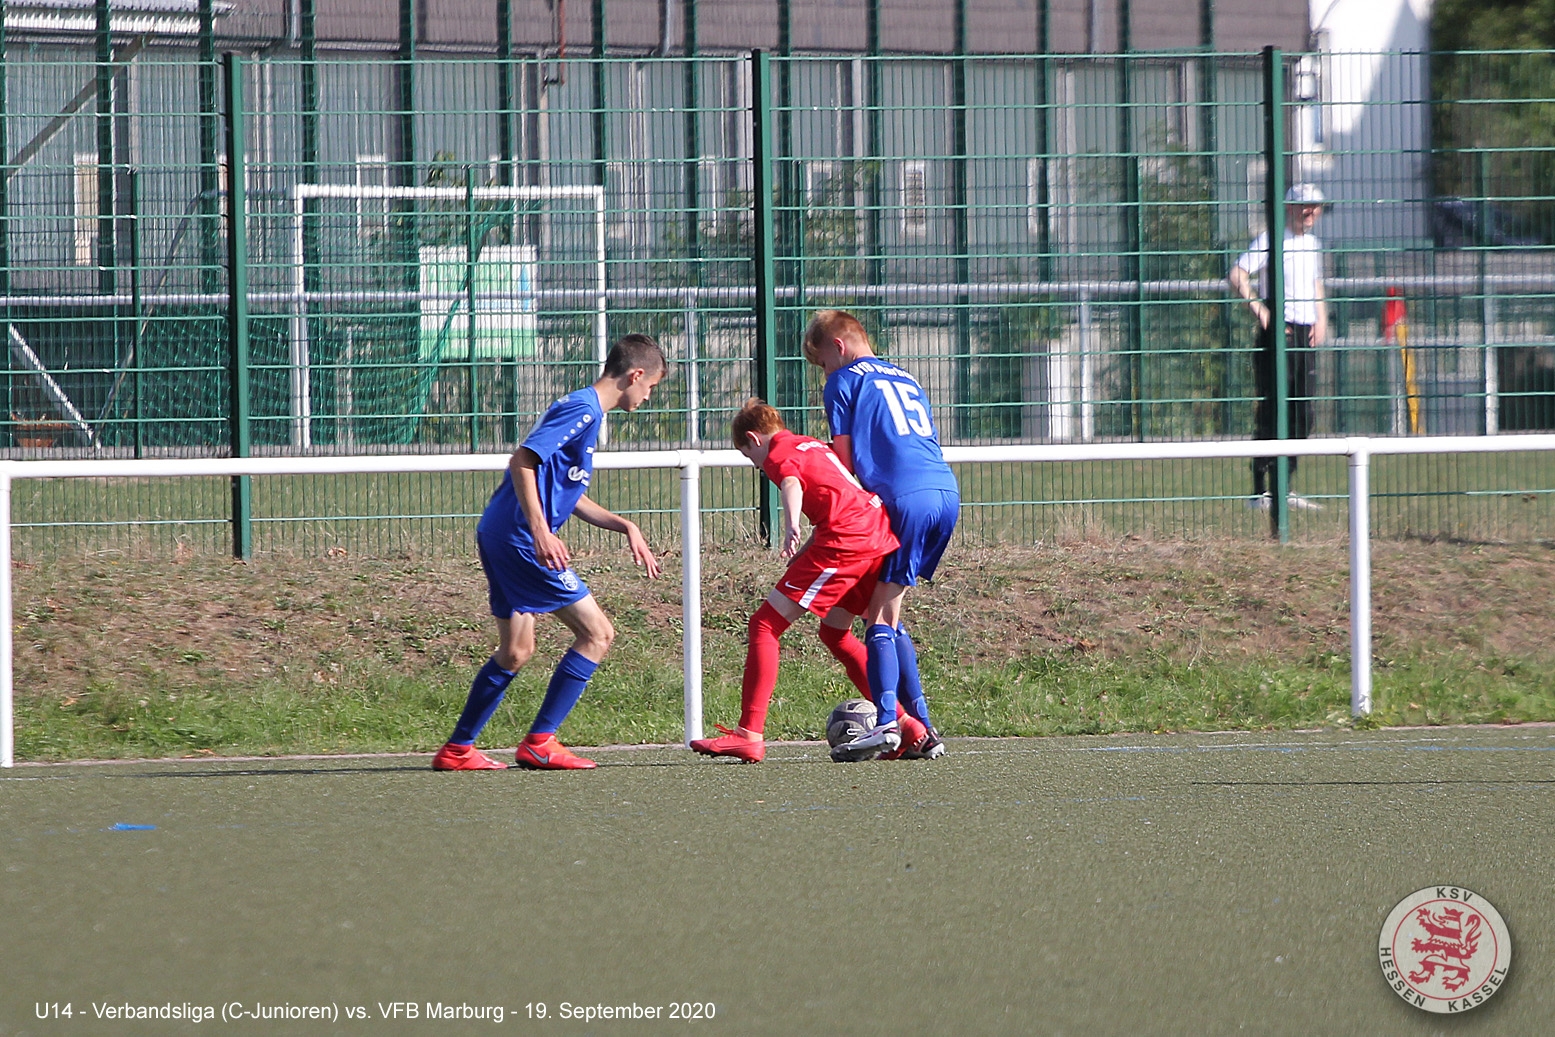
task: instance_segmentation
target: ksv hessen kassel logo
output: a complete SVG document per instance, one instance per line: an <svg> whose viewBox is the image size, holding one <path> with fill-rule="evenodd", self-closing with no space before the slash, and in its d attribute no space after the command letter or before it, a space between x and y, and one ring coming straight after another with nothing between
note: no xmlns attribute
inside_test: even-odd
<svg viewBox="0 0 1555 1037"><path fill-rule="evenodd" d="M1511 943L1508 927L1495 907L1478 894L1461 886L1427 886L1400 901L1389 915L1380 935L1379 956L1384 977L1394 992L1410 1005L1435 1013L1456 1014L1483 1004L1504 986L1511 960Z"/></svg>

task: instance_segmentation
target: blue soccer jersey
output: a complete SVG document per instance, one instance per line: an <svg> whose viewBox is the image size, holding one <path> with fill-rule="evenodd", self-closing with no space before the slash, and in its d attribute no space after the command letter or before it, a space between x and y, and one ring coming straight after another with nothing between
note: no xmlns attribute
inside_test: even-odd
<svg viewBox="0 0 1555 1037"><path fill-rule="evenodd" d="M582 388L552 404L521 445L533 452L541 461L536 473L540 502L552 533L556 532L567 521L591 481L595 449L603 414L598 394L593 387ZM533 537L517 500L510 471L489 501L477 527L477 533L484 536L505 536L518 545L532 549Z"/></svg>
<svg viewBox="0 0 1555 1037"><path fill-rule="evenodd" d="M920 384L910 373L877 357L864 357L828 376L824 391L824 404L833 436L849 436L853 469L861 485L887 502L924 490L959 491L955 477L942 455L929 403Z"/></svg>

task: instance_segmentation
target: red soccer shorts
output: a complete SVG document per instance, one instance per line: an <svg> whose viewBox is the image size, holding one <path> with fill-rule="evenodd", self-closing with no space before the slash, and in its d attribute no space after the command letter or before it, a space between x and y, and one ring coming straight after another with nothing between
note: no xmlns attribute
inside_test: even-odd
<svg viewBox="0 0 1555 1037"><path fill-rule="evenodd" d="M880 567L886 555L868 557L812 546L793 559L777 586L777 591L818 616L824 616L834 607L840 606L856 615L864 613L875 588Z"/></svg>

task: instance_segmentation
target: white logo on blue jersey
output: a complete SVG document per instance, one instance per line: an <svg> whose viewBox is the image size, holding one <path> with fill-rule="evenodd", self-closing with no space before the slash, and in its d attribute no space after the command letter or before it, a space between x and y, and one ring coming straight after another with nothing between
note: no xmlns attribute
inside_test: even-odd
<svg viewBox="0 0 1555 1037"><path fill-rule="evenodd" d="M591 474L590 472L578 466L570 466L567 473L569 479L575 482L581 482L586 486L590 483Z"/></svg>

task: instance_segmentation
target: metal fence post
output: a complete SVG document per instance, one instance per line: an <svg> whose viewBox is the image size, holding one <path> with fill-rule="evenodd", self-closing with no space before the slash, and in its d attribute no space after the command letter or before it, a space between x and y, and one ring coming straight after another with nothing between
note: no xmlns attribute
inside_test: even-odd
<svg viewBox="0 0 1555 1037"><path fill-rule="evenodd" d="M249 385L248 268L246 229L246 177L243 111L243 59L230 52L224 56L226 99L225 121L228 174L227 210L228 254L229 440L232 457L248 457L251 453ZM234 475L231 479L233 556L248 560L253 552L251 477Z"/></svg>
<svg viewBox="0 0 1555 1037"><path fill-rule="evenodd" d="M140 215L140 175L138 169L131 168L128 173L130 234L129 239L130 259L131 311L132 322L130 328L129 351L131 370L131 417L133 424L133 451L136 458L144 457L144 440L142 415L141 334L143 319L141 247L142 243L142 231ZM108 416L106 409L102 416L106 420Z"/></svg>
<svg viewBox="0 0 1555 1037"><path fill-rule="evenodd" d="M1483 339L1484 432L1487 436L1499 434L1499 387L1498 352L1496 348L1497 304L1488 275L1488 253L1486 236L1489 218L1488 193L1490 188L1489 151L1481 148L1477 155L1478 206L1479 210L1476 236L1478 277L1481 302L1482 335Z"/></svg>
<svg viewBox="0 0 1555 1037"><path fill-rule="evenodd" d="M213 0L200 0L198 11L199 38L198 93L199 121L199 204L200 282L202 291L213 294L219 291L220 245L220 180L218 158L217 64L214 47Z"/></svg>
<svg viewBox="0 0 1555 1037"><path fill-rule="evenodd" d="M684 745L703 735L702 647L701 640L702 611L701 600L700 458L695 450L681 451L681 512L683 617Z"/></svg>
<svg viewBox="0 0 1555 1037"><path fill-rule="evenodd" d="M1285 231L1284 108L1283 55L1279 48L1266 47L1263 52L1265 157L1266 169L1265 209L1268 239L1267 272L1270 291L1266 301L1274 358L1273 372L1276 440L1288 440L1290 389L1288 379L1286 337L1284 333L1285 303L1284 236ZM1290 470L1288 457L1277 458L1271 488L1271 531L1283 544L1289 540L1289 506Z"/></svg>
<svg viewBox="0 0 1555 1037"><path fill-rule="evenodd" d="M866 0L866 46L864 96L866 128L865 159L866 257L866 283L871 289L884 283L885 277L883 210L882 158L884 150L883 108L884 102L883 66L880 57L881 53L880 32L881 0ZM872 321L877 330L877 346L883 346L887 330L883 320ZM870 300L879 306L880 296L873 296Z"/></svg>
<svg viewBox="0 0 1555 1037"><path fill-rule="evenodd" d="M1351 711L1354 716L1369 714L1372 709L1371 678L1371 578L1369 532L1369 470L1370 452L1360 440L1349 456L1349 526L1351 581L1350 611L1351 615L1351 664L1352 670Z"/></svg>
<svg viewBox="0 0 1555 1037"><path fill-rule="evenodd" d="M113 81L115 73L110 32L110 13L108 0L96 0L96 134L97 156L96 190L97 196L97 237L98 291L111 296L116 290L116 282L113 120ZM113 330L117 335L117 319Z"/></svg>
<svg viewBox="0 0 1555 1037"><path fill-rule="evenodd" d="M774 246L773 177L771 143L771 75L770 54L757 48L751 55L752 99L752 139L754 250L752 258L754 267L756 331L754 349L756 395L770 401L777 386L776 355L776 314ZM763 480L759 503L760 535L769 539L778 535L776 487Z"/></svg>
<svg viewBox="0 0 1555 1037"><path fill-rule="evenodd" d="M1197 64L1199 92L1199 111L1201 139L1198 146L1202 154L1203 174L1214 193L1218 196L1218 177L1217 164L1218 146L1216 113L1217 77L1217 59L1212 55L1215 48L1215 0L1199 0L1200 12L1200 49L1203 53Z"/></svg>
<svg viewBox="0 0 1555 1037"><path fill-rule="evenodd" d="M608 130L608 70L605 60L607 49L606 19L607 15L606 0L593 0L591 12L592 28L592 61L593 105L591 116L595 163L595 185L602 187L607 186L609 153Z"/></svg>
<svg viewBox="0 0 1555 1037"><path fill-rule="evenodd" d="M1038 47L1039 58L1036 64L1036 102L1034 106L1036 118L1037 183L1038 249L1038 279L1046 284L1054 281L1054 261L1051 237L1051 186L1050 182L1051 144L1050 123L1052 116L1051 80L1051 0L1039 0Z"/></svg>
<svg viewBox="0 0 1555 1037"><path fill-rule="evenodd" d="M6 0L0 0L0 294L10 297L10 226L9 183L12 171L9 162L11 156L7 129L9 121L8 91L6 77L6 36L4 24L6 9ZM6 301L3 318L9 332L10 302ZM5 375L6 399L9 403L9 372ZM0 445L10 445L1 440Z"/></svg>
<svg viewBox="0 0 1555 1037"><path fill-rule="evenodd" d="M476 217L474 191L475 166L471 165L467 167L465 191L466 267L465 275L466 340L468 368L469 448L471 453L479 453L479 373L477 355L477 275L478 244L475 222Z"/></svg>
<svg viewBox="0 0 1555 1037"><path fill-rule="evenodd" d="M1149 433L1143 387L1145 367L1144 344L1144 249L1141 161L1135 133L1131 2L1121 0L1118 9L1119 54L1116 60L1118 91L1119 160L1122 164L1124 247L1122 279L1133 284L1132 305L1126 305L1124 325L1127 335L1126 360L1121 369L1126 379L1126 398L1129 404L1129 436L1142 441Z"/></svg>
<svg viewBox="0 0 1555 1037"><path fill-rule="evenodd" d="M967 8L966 0L956 0L954 11L954 55L951 67L952 160L951 174L954 280L960 288L954 299L955 342L957 377L956 397L960 418L958 424L964 435L972 431L972 415L976 400L971 319L971 300L965 288L971 280L971 245L968 171L968 73L966 52Z"/></svg>

